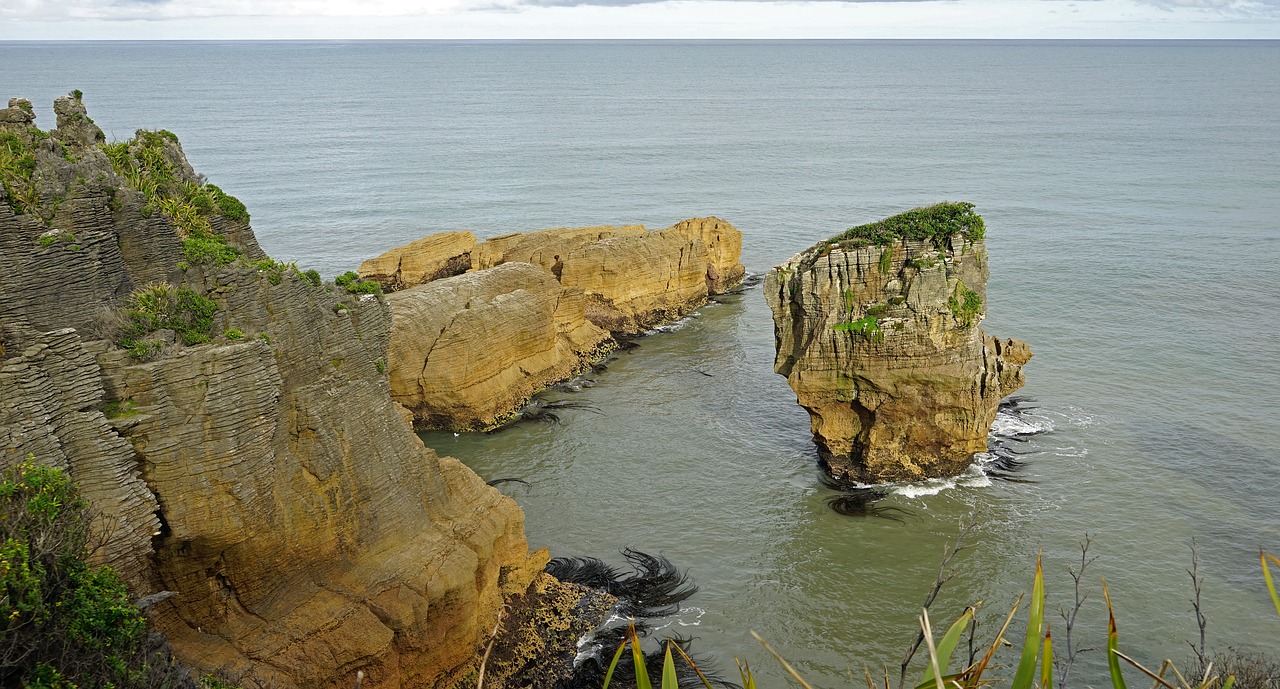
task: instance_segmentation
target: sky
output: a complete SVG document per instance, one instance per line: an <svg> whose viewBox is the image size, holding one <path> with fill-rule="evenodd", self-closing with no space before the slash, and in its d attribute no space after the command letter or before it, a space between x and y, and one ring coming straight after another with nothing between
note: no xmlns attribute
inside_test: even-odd
<svg viewBox="0 0 1280 689"><path fill-rule="evenodd" d="M216 0L0 0L0 40L361 39L756 39L778 38L1017 39L1280 39L1280 0Z"/></svg>

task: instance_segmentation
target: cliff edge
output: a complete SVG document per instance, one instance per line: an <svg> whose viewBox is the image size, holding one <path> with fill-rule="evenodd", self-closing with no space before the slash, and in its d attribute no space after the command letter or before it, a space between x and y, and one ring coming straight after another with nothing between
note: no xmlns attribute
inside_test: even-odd
<svg viewBox="0 0 1280 689"><path fill-rule="evenodd" d="M775 372L786 376L800 403L810 414L811 428L822 461L835 477L860 482L908 481L963 473L975 454L986 450L986 438L1001 399L1024 385L1023 365L1032 357L1029 347L1021 341L990 337L977 326L985 316L988 270L983 221L968 203L942 203L855 228L802 252L768 273L763 291L773 313L776 349Z"/></svg>
<svg viewBox="0 0 1280 689"><path fill-rule="evenodd" d="M423 446L392 399L386 371L393 313L382 299L322 282L318 274L267 258L255 242L244 205L194 173L173 133L140 131L129 141L107 144L76 93L55 103L59 126L48 133L35 127L31 103L15 98L0 114L0 467L26 458L65 469L103 519L105 544L97 558L117 568L136 597L164 590L177 592L149 612L153 623L168 635L178 657L204 671L219 671L243 686L350 687L359 669L373 687L451 686L470 670L507 596L525 592L539 576L547 554L527 552L521 509L462 465Z"/></svg>

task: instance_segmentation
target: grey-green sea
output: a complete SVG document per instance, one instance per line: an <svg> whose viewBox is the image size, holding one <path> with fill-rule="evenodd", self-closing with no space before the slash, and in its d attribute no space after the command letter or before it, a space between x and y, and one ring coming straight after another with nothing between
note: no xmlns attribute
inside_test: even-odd
<svg viewBox="0 0 1280 689"><path fill-rule="evenodd" d="M270 255L334 276L387 249L439 230L470 229L482 237L554 226L641 223L658 229L690 216L720 215L744 231L743 263L756 275L849 226L940 200L971 200L986 220L991 274L985 330L1032 344L1021 416L1000 416L991 439L1021 453L1020 482L994 480L977 470L960 479L899 486L882 503L901 519L843 516L828 509L805 414L773 364L771 316L757 287L708 305L548 399L581 401L556 424L526 423L491 435L422 434L427 445L463 460L485 479L520 477L502 486L524 509L530 546L621 563L622 546L662 553L688 572L701 589L659 632L689 635L731 675L734 655L749 661L765 686L783 687L786 676L748 634L756 629L816 687L861 686L864 667L897 666L957 522L975 513L979 525L931 614L936 624L983 600L988 632L1030 582L1038 552L1043 554L1051 612L1071 604L1070 565L1079 565L1081 540L1092 538L1077 644L1104 645L1103 575L1115 603L1121 649L1144 662L1188 658L1197 633L1187 570L1197 547L1210 646L1276 650L1280 624L1263 585L1257 550L1280 551L1280 93L1280 43L692 42L0 43L0 95L32 98L43 127L52 127L51 99L76 87L108 137L127 138L140 126L177 132L196 170L248 204L257 236ZM1102 652L1079 658L1074 686L1107 683Z"/></svg>

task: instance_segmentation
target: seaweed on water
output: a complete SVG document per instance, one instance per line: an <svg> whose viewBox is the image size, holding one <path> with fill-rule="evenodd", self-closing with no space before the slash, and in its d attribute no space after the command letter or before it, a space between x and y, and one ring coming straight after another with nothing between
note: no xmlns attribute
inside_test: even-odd
<svg viewBox="0 0 1280 689"><path fill-rule="evenodd" d="M841 492L827 499L827 506L838 514L854 517L873 517L887 519L905 524L905 518L919 518L913 511L893 505L876 505L891 493L886 488L862 486L845 482L823 471L820 475L820 481L825 487Z"/></svg>
<svg viewBox="0 0 1280 689"><path fill-rule="evenodd" d="M665 557L627 548L621 551L633 571L628 575L596 558L585 557L552 559L544 570L561 580L603 590L619 598L618 615L641 618L669 615L679 612L679 604L695 593L698 589L689 579L687 574L676 567Z"/></svg>
<svg viewBox="0 0 1280 689"><path fill-rule="evenodd" d="M487 485L495 487L503 484L512 483L520 484L526 487L526 488L532 486L529 482L519 478L511 477L506 478L500 478L487 481Z"/></svg>
<svg viewBox="0 0 1280 689"><path fill-rule="evenodd" d="M1016 475L1025 469L1027 464L1024 460L1020 460L1016 456L1024 453L1018 453L1003 447L998 446L989 452L995 457L983 466L984 474L990 478L1007 482L1028 484L1035 483L1034 480L1020 477Z"/></svg>

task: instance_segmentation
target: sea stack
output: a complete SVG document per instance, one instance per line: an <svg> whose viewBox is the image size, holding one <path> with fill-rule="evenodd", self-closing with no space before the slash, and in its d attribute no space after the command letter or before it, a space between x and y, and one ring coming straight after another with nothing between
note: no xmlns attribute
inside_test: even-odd
<svg viewBox="0 0 1280 689"><path fill-rule="evenodd" d="M839 479L868 483L915 480L961 474L971 463L974 453L985 451L987 435L1001 399L1024 385L1023 365L1033 356L1026 342L990 337L978 326L986 314L988 268L983 221L969 203L939 203L859 226L810 248L767 273L764 291L775 321L776 372L787 377L800 405L808 411L821 462Z"/></svg>

